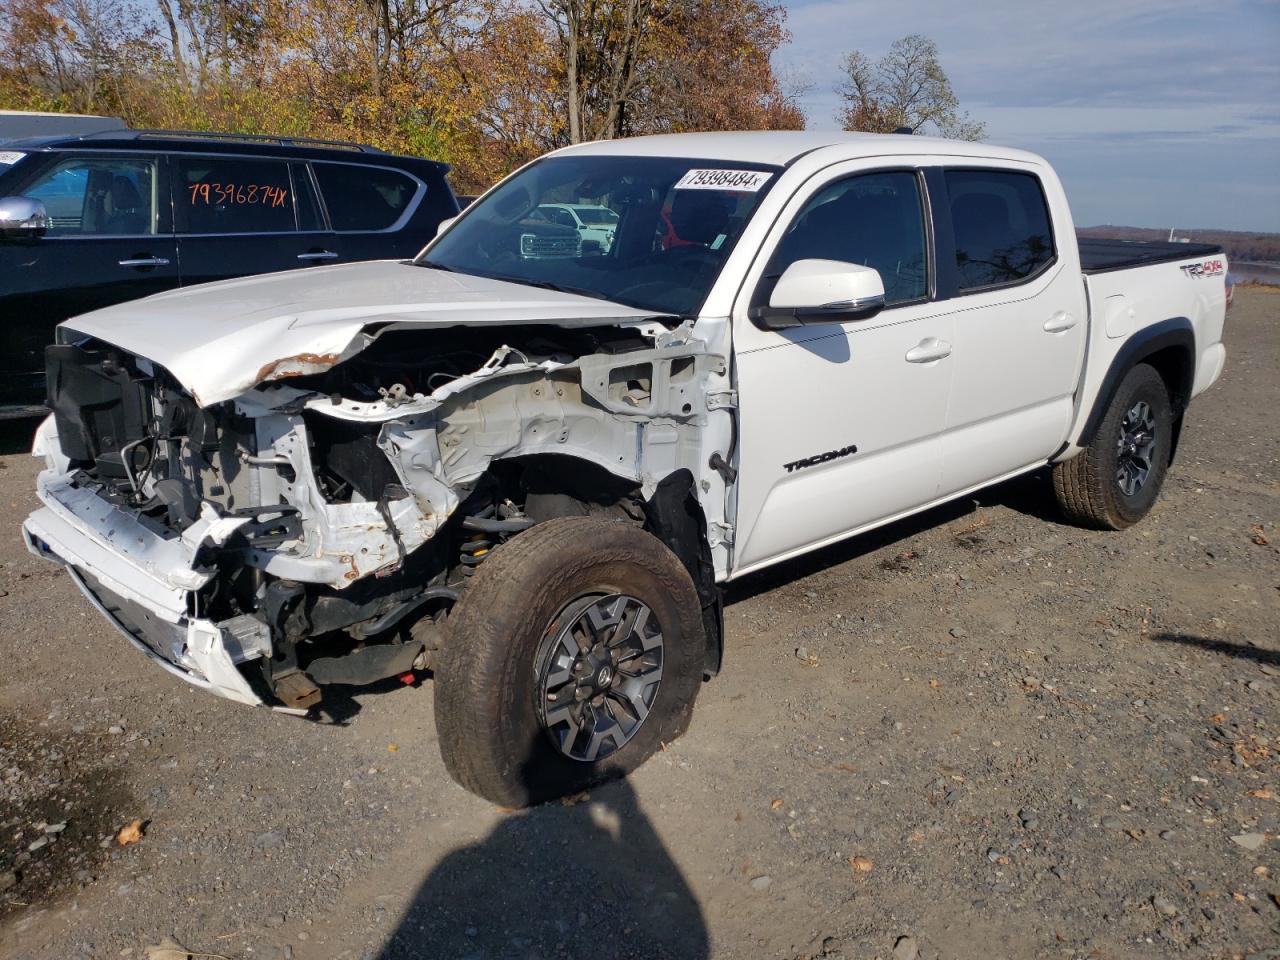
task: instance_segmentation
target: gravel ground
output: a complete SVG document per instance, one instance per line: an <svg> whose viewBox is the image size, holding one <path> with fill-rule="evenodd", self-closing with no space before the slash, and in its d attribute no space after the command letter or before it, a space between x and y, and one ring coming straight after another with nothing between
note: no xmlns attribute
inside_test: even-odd
<svg viewBox="0 0 1280 960"><path fill-rule="evenodd" d="M1081 531L1057 522L1044 475L1028 477L751 579L730 592L727 670L703 689L691 731L629 779L568 804L509 814L468 795L448 781L436 751L430 685L361 693L343 726L321 726L212 699L152 668L106 627L58 570L21 552L12 532L33 503L34 462L17 454L0 458L0 511L9 539L0 564L0 956L15 958L136 958L168 936L200 954L232 958L729 958L1053 958L1280 957L1280 426L1280 292L1243 290L1229 323L1227 373L1193 408L1162 502L1142 525L1121 535ZM122 847L113 836L141 820L142 840Z"/></svg>

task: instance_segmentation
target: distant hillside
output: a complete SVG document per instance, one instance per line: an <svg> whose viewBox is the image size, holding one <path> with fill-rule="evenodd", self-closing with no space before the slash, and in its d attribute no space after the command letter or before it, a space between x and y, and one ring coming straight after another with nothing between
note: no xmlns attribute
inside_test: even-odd
<svg viewBox="0 0 1280 960"><path fill-rule="evenodd" d="M1213 229L1196 230L1188 229L1174 229L1175 239L1189 239L1195 242L1215 243L1222 246L1230 261L1280 262L1280 233L1241 232ZM1124 239L1167 240L1170 234L1167 229L1142 228L1110 225L1101 225L1077 229L1078 235L1085 237L1102 237Z"/></svg>

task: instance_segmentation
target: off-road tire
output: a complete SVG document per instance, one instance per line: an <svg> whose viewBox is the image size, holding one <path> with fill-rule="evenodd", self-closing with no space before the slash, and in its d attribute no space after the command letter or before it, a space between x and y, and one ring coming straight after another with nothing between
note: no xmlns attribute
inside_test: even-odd
<svg viewBox="0 0 1280 960"><path fill-rule="evenodd" d="M659 540L632 523L589 517L571 517L541 522L492 551L485 559L450 614L435 676L435 718L441 752L449 774L463 787L501 806L521 807L579 791L607 779L624 775L686 730L701 682L705 643L699 599L686 568ZM662 676L647 716L629 741L598 763L569 758L556 747L539 719L536 660L544 642L567 607L580 597L625 593L647 605L661 626L663 642Z"/></svg>
<svg viewBox="0 0 1280 960"><path fill-rule="evenodd" d="M1112 398L1094 438L1084 450L1072 459L1056 464L1053 469L1054 490L1060 507L1068 519L1080 525L1097 529L1120 530L1135 524L1149 512L1158 496L1169 467L1175 428L1175 419L1167 387L1158 372L1148 364L1137 364L1124 377ZM1147 404L1154 424L1154 443L1150 471L1142 485L1131 495L1125 493L1117 479L1122 429L1126 414L1141 402Z"/></svg>

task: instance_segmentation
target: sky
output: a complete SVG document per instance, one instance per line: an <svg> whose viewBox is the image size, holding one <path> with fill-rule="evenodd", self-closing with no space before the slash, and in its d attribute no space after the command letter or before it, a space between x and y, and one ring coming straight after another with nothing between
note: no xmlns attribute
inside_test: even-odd
<svg viewBox="0 0 1280 960"><path fill-rule="evenodd" d="M899 37L918 32L933 39L962 108L987 125L986 141L1031 150L1049 159L1064 182L1077 225L1115 224L1179 229L1208 228L1280 232L1280 0L987 0L931 3L924 0L784 0L792 41L774 56L784 79L809 86L800 100L812 129L834 129L839 98L834 91L844 53L856 48L876 59Z"/></svg>

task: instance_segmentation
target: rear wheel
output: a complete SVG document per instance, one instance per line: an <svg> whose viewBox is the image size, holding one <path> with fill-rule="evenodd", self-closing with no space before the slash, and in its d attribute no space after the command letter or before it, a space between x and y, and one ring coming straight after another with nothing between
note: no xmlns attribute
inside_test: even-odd
<svg viewBox="0 0 1280 960"><path fill-rule="evenodd" d="M1055 465L1053 473L1056 498L1068 518L1083 525L1101 529L1122 530L1146 516L1157 498L1168 470L1175 428L1174 417L1167 387L1155 368L1141 363L1128 372L1118 388L1092 442L1075 458Z"/></svg>
<svg viewBox="0 0 1280 960"><path fill-rule="evenodd" d="M498 804L517 807L577 791L602 780L627 773L685 730L701 680L704 639L699 598L684 566L658 539L629 523L576 516L538 524L489 554L451 612L436 674L436 723L446 768L462 786Z"/></svg>

